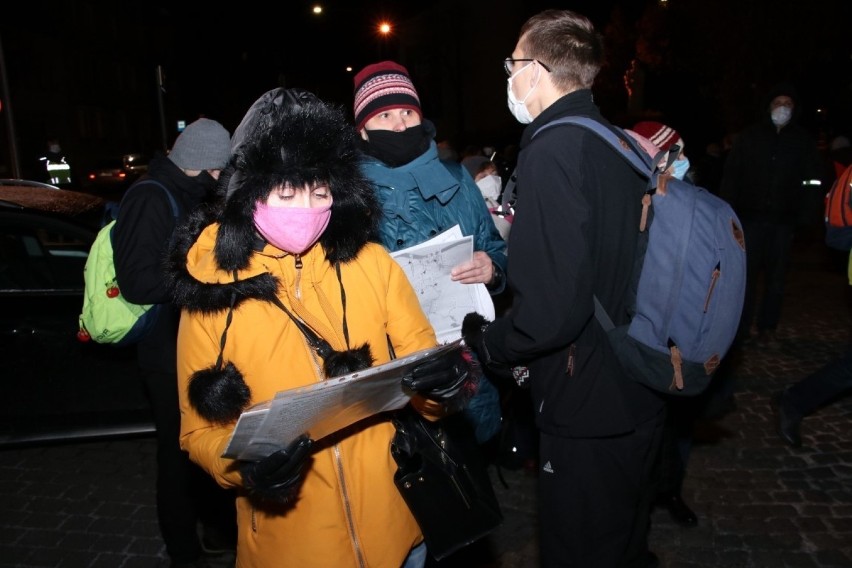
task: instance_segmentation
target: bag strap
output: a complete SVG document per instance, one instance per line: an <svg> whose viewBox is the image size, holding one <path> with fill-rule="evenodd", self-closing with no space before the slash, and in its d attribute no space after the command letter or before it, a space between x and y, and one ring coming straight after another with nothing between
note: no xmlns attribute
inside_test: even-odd
<svg viewBox="0 0 852 568"><path fill-rule="evenodd" d="M605 141L611 147L636 171L645 178L649 179L653 177L651 162L647 160L647 154L640 148L635 140L617 127L609 128L600 122L589 117L575 116L568 116L559 118L545 124L535 131L533 137L546 129L563 124L579 126L592 132ZM613 129L617 129L624 137L617 135Z"/></svg>
<svg viewBox="0 0 852 568"><path fill-rule="evenodd" d="M131 191L143 185L155 185L164 191L168 199L174 217L177 222L180 214L180 208L172 192L164 185L158 181L152 178L144 178L130 186L125 193L125 196ZM120 205L116 214L120 213Z"/></svg>
<svg viewBox="0 0 852 568"><path fill-rule="evenodd" d="M542 131L551 127L565 124L579 126L592 132L604 141L636 171L645 178L649 180L649 186L646 195L655 187L657 177L652 168L652 163L657 163L657 155L650 164L647 159L647 154L640 148L635 140L620 129L617 130L622 133L623 137L618 135L612 130L600 122L591 118L579 116L569 116L556 119L547 123L534 132L532 136L534 137ZM615 328L614 323L597 296L593 295L595 310L595 317L606 333Z"/></svg>

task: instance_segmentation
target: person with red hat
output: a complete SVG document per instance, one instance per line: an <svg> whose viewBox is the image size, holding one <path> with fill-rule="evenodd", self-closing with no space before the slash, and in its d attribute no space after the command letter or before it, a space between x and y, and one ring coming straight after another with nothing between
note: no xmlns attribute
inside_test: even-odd
<svg viewBox="0 0 852 568"><path fill-rule="evenodd" d="M477 185L466 168L457 162L440 160L435 140L436 130L431 122L423 117L419 95L405 67L393 61L381 61L365 67L354 76L354 122L362 140L361 170L372 182L383 211L379 227L380 242L391 252L417 245L458 224L464 236L473 236L473 259L457 266L452 270L452 279L463 284L484 284L492 296L505 290L506 244L498 231ZM482 444L496 439L501 423L499 393L491 381L481 380L477 391L463 412L474 427L477 440Z"/></svg>
<svg viewBox="0 0 852 568"><path fill-rule="evenodd" d="M669 126L655 121L642 121L633 126L632 131L643 138L659 151L669 152L676 144L680 149L674 162L670 164L666 171L678 179L687 179L690 165L688 158L684 155L684 141L678 132Z"/></svg>

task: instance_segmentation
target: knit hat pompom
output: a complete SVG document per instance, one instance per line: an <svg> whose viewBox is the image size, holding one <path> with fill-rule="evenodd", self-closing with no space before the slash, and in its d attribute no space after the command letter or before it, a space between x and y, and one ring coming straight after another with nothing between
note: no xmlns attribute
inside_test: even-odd
<svg viewBox="0 0 852 568"><path fill-rule="evenodd" d="M230 134L219 122L204 118L200 118L194 122L190 123L177 138L167 157L181 169L194 170L222 170L227 166L230 155Z"/></svg>
<svg viewBox="0 0 852 568"><path fill-rule="evenodd" d="M640 121L631 129L638 134L648 139L654 145L663 151L668 151L673 145L678 144L683 150L683 142L681 137L677 131L670 127L659 122L651 121Z"/></svg>
<svg viewBox="0 0 852 568"><path fill-rule="evenodd" d="M384 61L364 67L354 78L354 113L356 130L360 131L366 122L376 115L389 109L398 108L408 109L416 112L422 120L422 113L418 94L405 67L392 61Z"/></svg>

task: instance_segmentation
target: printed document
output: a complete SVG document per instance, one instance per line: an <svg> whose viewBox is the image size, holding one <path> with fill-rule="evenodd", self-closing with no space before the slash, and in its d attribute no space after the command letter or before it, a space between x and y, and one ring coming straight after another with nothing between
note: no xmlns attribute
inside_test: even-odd
<svg viewBox="0 0 852 568"><path fill-rule="evenodd" d="M468 312L478 312L490 321L494 319L494 304L484 284L464 284L451 280L450 274L452 269L463 262L472 260L473 254L473 236L463 237L459 226L456 225L429 240L414 246L391 253L391 255L402 267L418 296L421 306L431 323L440 343L456 340L460 338L463 318Z"/></svg>
<svg viewBox="0 0 852 568"><path fill-rule="evenodd" d="M298 436L306 433L312 440L317 440L374 414L404 407L413 393L402 388L401 379L419 364L461 348L461 340L419 351L384 364L343 376L332 378L306 386L279 392L273 400L260 403L242 413L223 456L243 460L257 460L285 447Z"/></svg>

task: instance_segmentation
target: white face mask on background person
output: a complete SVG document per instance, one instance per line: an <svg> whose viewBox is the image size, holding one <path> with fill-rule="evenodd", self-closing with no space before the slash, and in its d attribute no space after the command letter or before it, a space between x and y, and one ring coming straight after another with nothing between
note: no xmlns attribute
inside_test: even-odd
<svg viewBox="0 0 852 568"><path fill-rule="evenodd" d="M508 100L508 108L517 121L522 124L527 124L532 122L533 118L526 106L525 102L529 96L535 89L538 84L538 80L530 89L525 96L523 100L518 100L512 90L512 82L515 77L528 67L534 63L530 62L508 78L507 82Z"/></svg>
<svg viewBox="0 0 852 568"><path fill-rule="evenodd" d="M674 161L671 168L672 176L678 179L683 180L685 176L689 169L690 165L688 158L682 158Z"/></svg>
<svg viewBox="0 0 852 568"><path fill-rule="evenodd" d="M774 125L778 127L786 125L792 117L792 109L787 106L783 105L777 107L771 111L771 119Z"/></svg>
<svg viewBox="0 0 852 568"><path fill-rule="evenodd" d="M477 181L476 182L484 199L488 200L492 200L496 202L499 198L502 187L502 180L500 176L492 174L484 177Z"/></svg>

